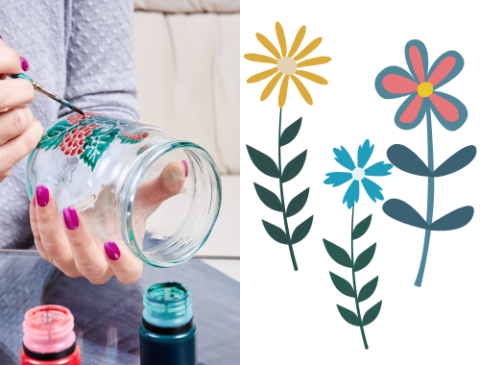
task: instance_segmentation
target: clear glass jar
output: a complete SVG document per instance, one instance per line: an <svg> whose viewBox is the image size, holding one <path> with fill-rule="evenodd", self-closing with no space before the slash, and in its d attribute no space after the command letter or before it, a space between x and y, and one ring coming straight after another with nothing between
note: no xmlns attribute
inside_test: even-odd
<svg viewBox="0 0 480 365"><path fill-rule="evenodd" d="M122 243L141 260L153 266L162 267L171 267L188 260L204 245L216 221L221 203L221 183L218 170L210 155L200 147L190 142L182 141L155 127L91 113L86 115L74 114L60 119L46 130L39 144L29 157L26 170L26 184L30 199L39 184L47 186L55 196L59 214L68 206L75 208L98 246L107 241ZM185 163L186 178L180 192L164 201L143 223L142 215L151 214L134 208L140 184L148 184L158 177L169 163ZM172 173L166 180L176 182L180 177Z"/></svg>

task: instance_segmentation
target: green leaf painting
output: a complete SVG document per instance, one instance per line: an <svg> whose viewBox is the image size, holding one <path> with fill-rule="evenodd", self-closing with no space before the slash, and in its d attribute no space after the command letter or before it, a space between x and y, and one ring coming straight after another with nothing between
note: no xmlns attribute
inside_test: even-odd
<svg viewBox="0 0 480 365"><path fill-rule="evenodd" d="M299 133L303 118L299 118L282 132L282 109L280 109L278 140L278 164L271 157L260 151L248 145L246 147L251 160L257 169L265 175L277 179L279 183L279 191L275 192L268 189L259 184L254 183L255 190L259 198L265 206L275 211L282 213L283 223L283 229L271 223L262 220L265 229L268 235L275 241L288 246L294 270L297 271L298 267L293 247L293 245L298 243L305 239L311 229L313 222L313 215L298 225L291 234L288 218L298 214L305 206L307 202L309 194L309 188L307 188L297 195L287 204L284 195L284 184L296 178L301 172L306 161L307 154L306 150L286 164L282 170L282 148L294 141Z"/></svg>

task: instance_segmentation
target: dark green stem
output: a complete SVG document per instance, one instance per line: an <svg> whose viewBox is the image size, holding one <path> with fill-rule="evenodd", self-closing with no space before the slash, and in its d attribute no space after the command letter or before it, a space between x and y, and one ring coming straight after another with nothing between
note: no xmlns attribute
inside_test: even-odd
<svg viewBox="0 0 480 365"><path fill-rule="evenodd" d="M355 297L354 298L355 300L357 316L359 320L360 324L360 328L365 348L366 349L368 349L368 345L364 329L363 322L360 311L357 292L356 283L355 272L353 267L354 261L353 231L354 229L354 210L355 204L353 204L352 208L351 231L351 249L352 271L352 276L354 293Z"/></svg>
<svg viewBox="0 0 480 365"><path fill-rule="evenodd" d="M288 244L291 257L293 265L295 271L298 271L298 268L293 248L291 241L285 207L283 189L282 173L281 152L281 147L280 143L281 135L282 111L280 108L279 122L278 145L278 151L279 169L280 175L279 180L280 190L280 194L284 224L287 237L288 237L289 244Z"/></svg>

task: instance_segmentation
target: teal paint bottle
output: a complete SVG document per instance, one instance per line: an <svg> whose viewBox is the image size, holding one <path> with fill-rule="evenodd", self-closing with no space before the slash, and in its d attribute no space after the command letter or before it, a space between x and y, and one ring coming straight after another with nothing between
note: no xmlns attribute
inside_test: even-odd
<svg viewBox="0 0 480 365"><path fill-rule="evenodd" d="M195 342L196 326L193 320L192 301L190 290L178 283L170 282L155 284L149 287L143 297L144 308L143 315L143 322L140 327L140 351L141 365L197 365L196 358L196 346Z"/></svg>

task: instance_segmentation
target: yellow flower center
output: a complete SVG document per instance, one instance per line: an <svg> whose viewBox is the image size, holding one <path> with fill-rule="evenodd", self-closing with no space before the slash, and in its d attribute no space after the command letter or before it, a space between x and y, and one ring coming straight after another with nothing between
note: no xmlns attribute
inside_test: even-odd
<svg viewBox="0 0 480 365"><path fill-rule="evenodd" d="M294 75L297 69L297 64L295 60L293 58L289 57L283 57L278 60L277 67L279 71L286 75Z"/></svg>
<svg viewBox="0 0 480 365"><path fill-rule="evenodd" d="M420 95L422 97L429 97L433 92L433 86L432 84L428 82L424 82L419 85L417 91L419 96Z"/></svg>

